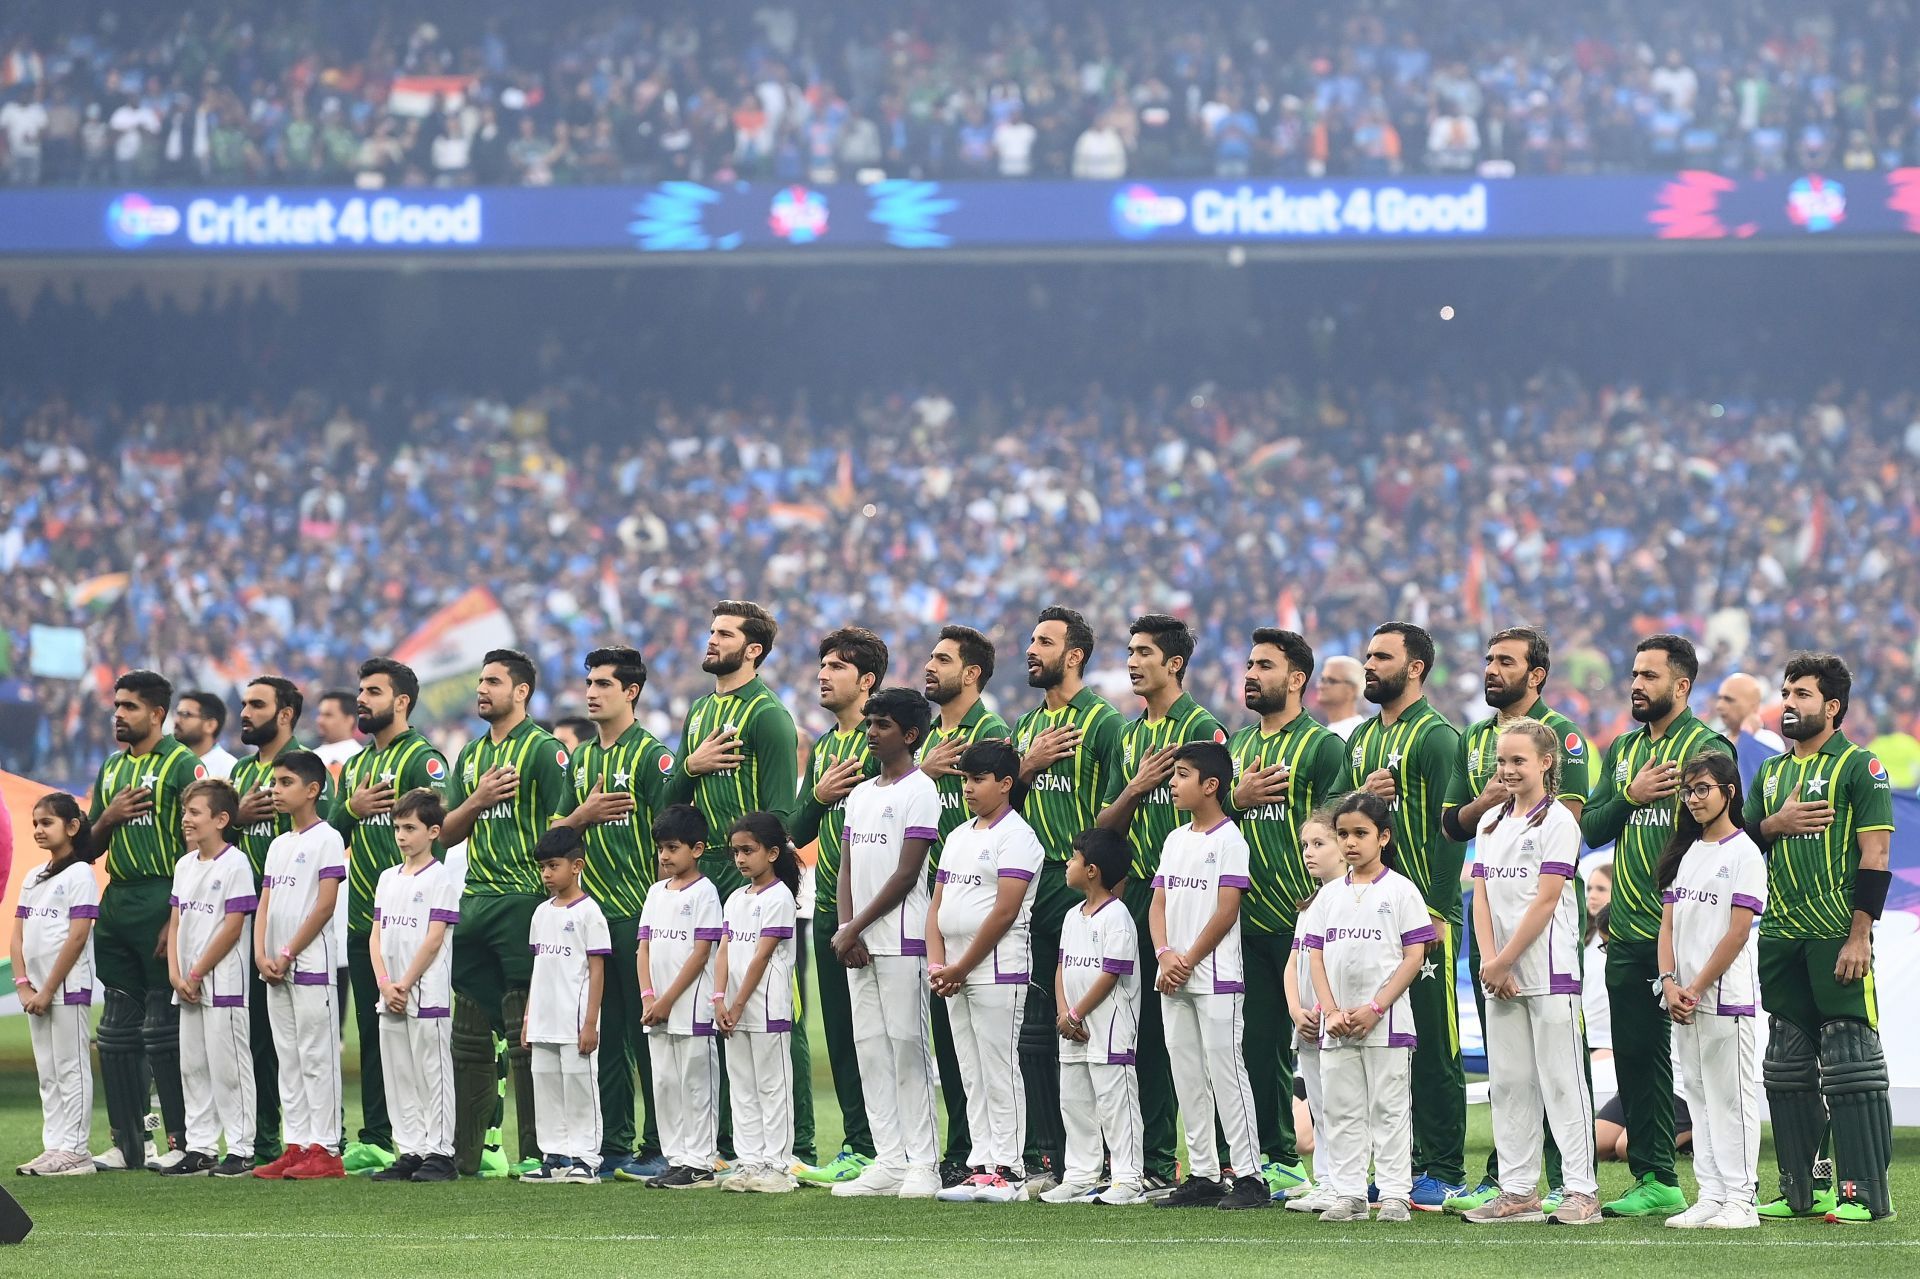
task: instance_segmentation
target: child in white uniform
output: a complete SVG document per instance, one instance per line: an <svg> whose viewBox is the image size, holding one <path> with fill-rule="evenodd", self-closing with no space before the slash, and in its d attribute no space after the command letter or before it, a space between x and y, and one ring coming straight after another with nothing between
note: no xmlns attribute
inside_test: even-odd
<svg viewBox="0 0 1920 1279"><path fill-rule="evenodd" d="M1285 972L1284 987L1293 1027L1297 1076L1302 1080L1313 1137L1316 1173L1329 1166L1320 1048L1325 1012L1313 996L1312 949L1302 943L1320 927L1316 909L1323 900L1319 891L1300 905L1291 951L1292 961ZM1305 866L1322 887L1342 877L1345 867L1333 829L1331 804L1315 812L1300 825L1298 836ZM1320 1213L1332 1205L1333 1197L1323 1176L1319 1184L1304 1193L1296 1192L1285 1199L1286 1209Z"/></svg>
<svg viewBox="0 0 1920 1279"><path fill-rule="evenodd" d="M790 1040L794 1023L794 970L799 862L778 816L764 811L744 814L730 829L729 842L735 865L748 882L732 894L724 909L724 940L716 964L716 1026L729 1041L726 1055L737 1171L722 1186L736 1192L785 1193L794 1189L794 1086Z"/></svg>
<svg viewBox="0 0 1920 1279"><path fill-rule="evenodd" d="M535 958L521 1040L531 1051L538 1141L544 1155L541 1168L522 1175L522 1183L558 1182L597 1185L603 1127L598 1076L599 1019L605 986L605 962L613 949L606 919L598 904L579 888L586 855L579 830L555 825L539 838L533 852L550 899L537 906L529 926L529 944Z"/></svg>
<svg viewBox="0 0 1920 1279"><path fill-rule="evenodd" d="M699 872L699 859L705 853L706 820L692 805L673 805L663 809L653 822L660 877L647 893L638 928L637 964L642 985L642 1025L649 1038L662 1147L671 1166L646 1184L665 1189L709 1189L714 1186L717 1151L718 1058L713 1020L714 950L724 936L723 913L715 886Z"/></svg>

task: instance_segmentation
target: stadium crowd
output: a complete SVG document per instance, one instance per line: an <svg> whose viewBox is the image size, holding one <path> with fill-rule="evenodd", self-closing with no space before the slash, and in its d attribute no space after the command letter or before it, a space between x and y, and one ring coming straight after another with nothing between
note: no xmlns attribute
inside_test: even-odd
<svg viewBox="0 0 1920 1279"><path fill-rule="evenodd" d="M356 0L316 7L223 2L147 8L33 0L0 19L0 139L8 183L547 184L751 179L824 182L877 175L958 178L1610 172L1710 168L1732 173L1887 168L1920 163L1920 34L1911 0L1806 6L1778 0L1624 0L1604 7L1460 0L1343 5L1006 0L983 17L978 6L746 0L626 9L580 0L540 6Z"/></svg>

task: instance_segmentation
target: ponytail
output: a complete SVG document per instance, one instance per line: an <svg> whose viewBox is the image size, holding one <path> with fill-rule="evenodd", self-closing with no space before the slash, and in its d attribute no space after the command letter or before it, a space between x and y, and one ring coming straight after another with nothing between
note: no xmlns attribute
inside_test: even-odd
<svg viewBox="0 0 1920 1279"><path fill-rule="evenodd" d="M75 864L89 864L96 860L102 850L95 847L91 822L74 797L64 792L56 791L42 796L36 803L35 810L43 808L64 825L78 823L72 837L72 847L68 852L52 859L39 873L35 883L45 883Z"/></svg>
<svg viewBox="0 0 1920 1279"><path fill-rule="evenodd" d="M764 847L775 851L773 870L775 876L792 894L798 895L801 869L796 852L779 817L771 812L758 811L745 814L733 823L728 832L729 838L736 834L745 834Z"/></svg>

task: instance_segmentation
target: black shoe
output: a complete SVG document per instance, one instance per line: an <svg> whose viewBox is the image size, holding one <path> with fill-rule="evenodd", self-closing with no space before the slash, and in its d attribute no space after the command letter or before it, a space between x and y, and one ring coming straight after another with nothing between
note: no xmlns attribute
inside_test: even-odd
<svg viewBox="0 0 1920 1279"><path fill-rule="evenodd" d="M1175 1189L1175 1184L1169 1179L1149 1172L1144 1174L1141 1181L1141 1199L1154 1204L1165 1199ZM1110 1183L1111 1177L1110 1173L1103 1175L1102 1183Z"/></svg>
<svg viewBox="0 0 1920 1279"><path fill-rule="evenodd" d="M255 1161L229 1152L210 1171L210 1176L226 1178L236 1178L250 1175L255 1166Z"/></svg>
<svg viewBox="0 0 1920 1279"><path fill-rule="evenodd" d="M1191 1175L1164 1198L1157 1201L1155 1207L1170 1208L1216 1205L1226 1194L1226 1189L1219 1180Z"/></svg>
<svg viewBox="0 0 1920 1279"><path fill-rule="evenodd" d="M1219 1200L1216 1206L1222 1210L1256 1209L1269 1207L1272 1201L1271 1192L1263 1177L1243 1176L1235 1179L1229 1192Z"/></svg>
<svg viewBox="0 0 1920 1279"><path fill-rule="evenodd" d="M434 1155L425 1158L409 1180L413 1182L450 1182L458 1179L458 1174L453 1161L450 1157L442 1155Z"/></svg>
<svg viewBox="0 0 1920 1279"><path fill-rule="evenodd" d="M201 1152L187 1151L178 1162L163 1170L160 1175L177 1177L210 1175L215 1166L215 1159Z"/></svg>
<svg viewBox="0 0 1920 1279"><path fill-rule="evenodd" d="M669 1189L691 1189L706 1188L714 1183L714 1174L709 1170L702 1170L676 1165L666 1173L645 1183L654 1188Z"/></svg>
<svg viewBox="0 0 1920 1279"><path fill-rule="evenodd" d="M422 1157L411 1154L404 1154L396 1157L393 1163L386 1168L371 1174L370 1180L380 1182L394 1182L411 1180L414 1173L420 1170L424 1163Z"/></svg>
<svg viewBox="0 0 1920 1279"><path fill-rule="evenodd" d="M941 1163L939 1170L942 1189L950 1188L960 1185L973 1175L977 1171L961 1161L948 1160Z"/></svg>

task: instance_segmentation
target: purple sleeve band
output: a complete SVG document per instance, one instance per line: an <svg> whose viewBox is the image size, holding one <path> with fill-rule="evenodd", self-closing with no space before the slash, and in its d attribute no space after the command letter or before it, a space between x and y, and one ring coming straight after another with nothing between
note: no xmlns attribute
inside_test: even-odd
<svg viewBox="0 0 1920 1279"><path fill-rule="evenodd" d="M429 922L442 922L450 925L459 923L460 915L459 910L452 910L436 908L430 911Z"/></svg>
<svg viewBox="0 0 1920 1279"><path fill-rule="evenodd" d="M1428 923L1402 934L1401 942L1403 946L1430 943L1437 939L1437 931L1432 924Z"/></svg>
<svg viewBox="0 0 1920 1279"><path fill-rule="evenodd" d="M638 927L636 938L639 941L650 941L651 937L651 927L643 924Z"/></svg>
<svg viewBox="0 0 1920 1279"><path fill-rule="evenodd" d="M346 868L342 866L328 866L322 868L317 876L321 880L344 880L347 875Z"/></svg>
<svg viewBox="0 0 1920 1279"><path fill-rule="evenodd" d="M760 931L760 935L764 937L772 937L784 939L794 937L794 926L763 927Z"/></svg>
<svg viewBox="0 0 1920 1279"><path fill-rule="evenodd" d="M1476 879L1485 879L1486 875L1485 866L1477 861L1472 868L1471 874L1471 878Z"/></svg>
<svg viewBox="0 0 1920 1279"><path fill-rule="evenodd" d="M536 943L529 943L529 952L537 956L540 952L540 946Z"/></svg>
<svg viewBox="0 0 1920 1279"><path fill-rule="evenodd" d="M1123 976L1131 974L1134 970L1135 965L1133 960L1121 960L1109 958L1103 958L1101 966L1103 972Z"/></svg>
<svg viewBox="0 0 1920 1279"><path fill-rule="evenodd" d="M180 906L180 901L177 895L170 895L169 900L170 907L177 908Z"/></svg>
<svg viewBox="0 0 1920 1279"><path fill-rule="evenodd" d="M1570 880L1575 877L1575 869L1571 864L1560 862L1543 862L1540 867L1540 875L1556 875Z"/></svg>
<svg viewBox="0 0 1920 1279"><path fill-rule="evenodd" d="M1248 892L1252 887L1250 877L1237 875L1221 875L1218 880L1217 888L1232 888Z"/></svg>
<svg viewBox="0 0 1920 1279"><path fill-rule="evenodd" d="M1737 893L1732 896L1732 906L1749 909L1757 918L1764 914L1764 905L1760 900L1749 895Z"/></svg>
<svg viewBox="0 0 1920 1279"><path fill-rule="evenodd" d="M1675 904L1678 900L1678 895L1673 889L1663 890L1661 900L1663 904Z"/></svg>
<svg viewBox="0 0 1920 1279"><path fill-rule="evenodd" d="M26 919L30 917L31 913L29 909L26 905L22 904L16 907L16 918Z"/></svg>
<svg viewBox="0 0 1920 1279"><path fill-rule="evenodd" d="M695 928L694 933L694 941L718 941L723 940L724 928Z"/></svg>
<svg viewBox="0 0 1920 1279"><path fill-rule="evenodd" d="M950 877L948 871L941 869L936 872L936 884L944 884L949 882Z"/></svg>
<svg viewBox="0 0 1920 1279"><path fill-rule="evenodd" d="M247 913L256 910L258 906L258 896L248 895L250 896L229 898L225 904L225 913Z"/></svg>
<svg viewBox="0 0 1920 1279"><path fill-rule="evenodd" d="M998 876L1003 879L1012 879L1030 882L1034 877L1034 872L1023 869L1007 867L999 869Z"/></svg>
<svg viewBox="0 0 1920 1279"><path fill-rule="evenodd" d="M1324 950L1324 935L1308 934L1299 940L1298 946L1313 950Z"/></svg>
<svg viewBox="0 0 1920 1279"><path fill-rule="evenodd" d="M97 919L99 915L99 906L90 904L84 904L71 907L68 913L70 918L80 918ZM23 915L27 912L23 906L20 911Z"/></svg>
<svg viewBox="0 0 1920 1279"><path fill-rule="evenodd" d="M602 947L600 948L589 948L586 953L595 956L603 956L613 954L611 947Z"/></svg>
<svg viewBox="0 0 1920 1279"><path fill-rule="evenodd" d="M1165 887L1164 876L1156 874L1151 881L1151 887L1158 889Z"/></svg>
<svg viewBox="0 0 1920 1279"><path fill-rule="evenodd" d="M904 832L904 839L924 838L933 841L938 841L938 828L926 827L907 827Z"/></svg>

